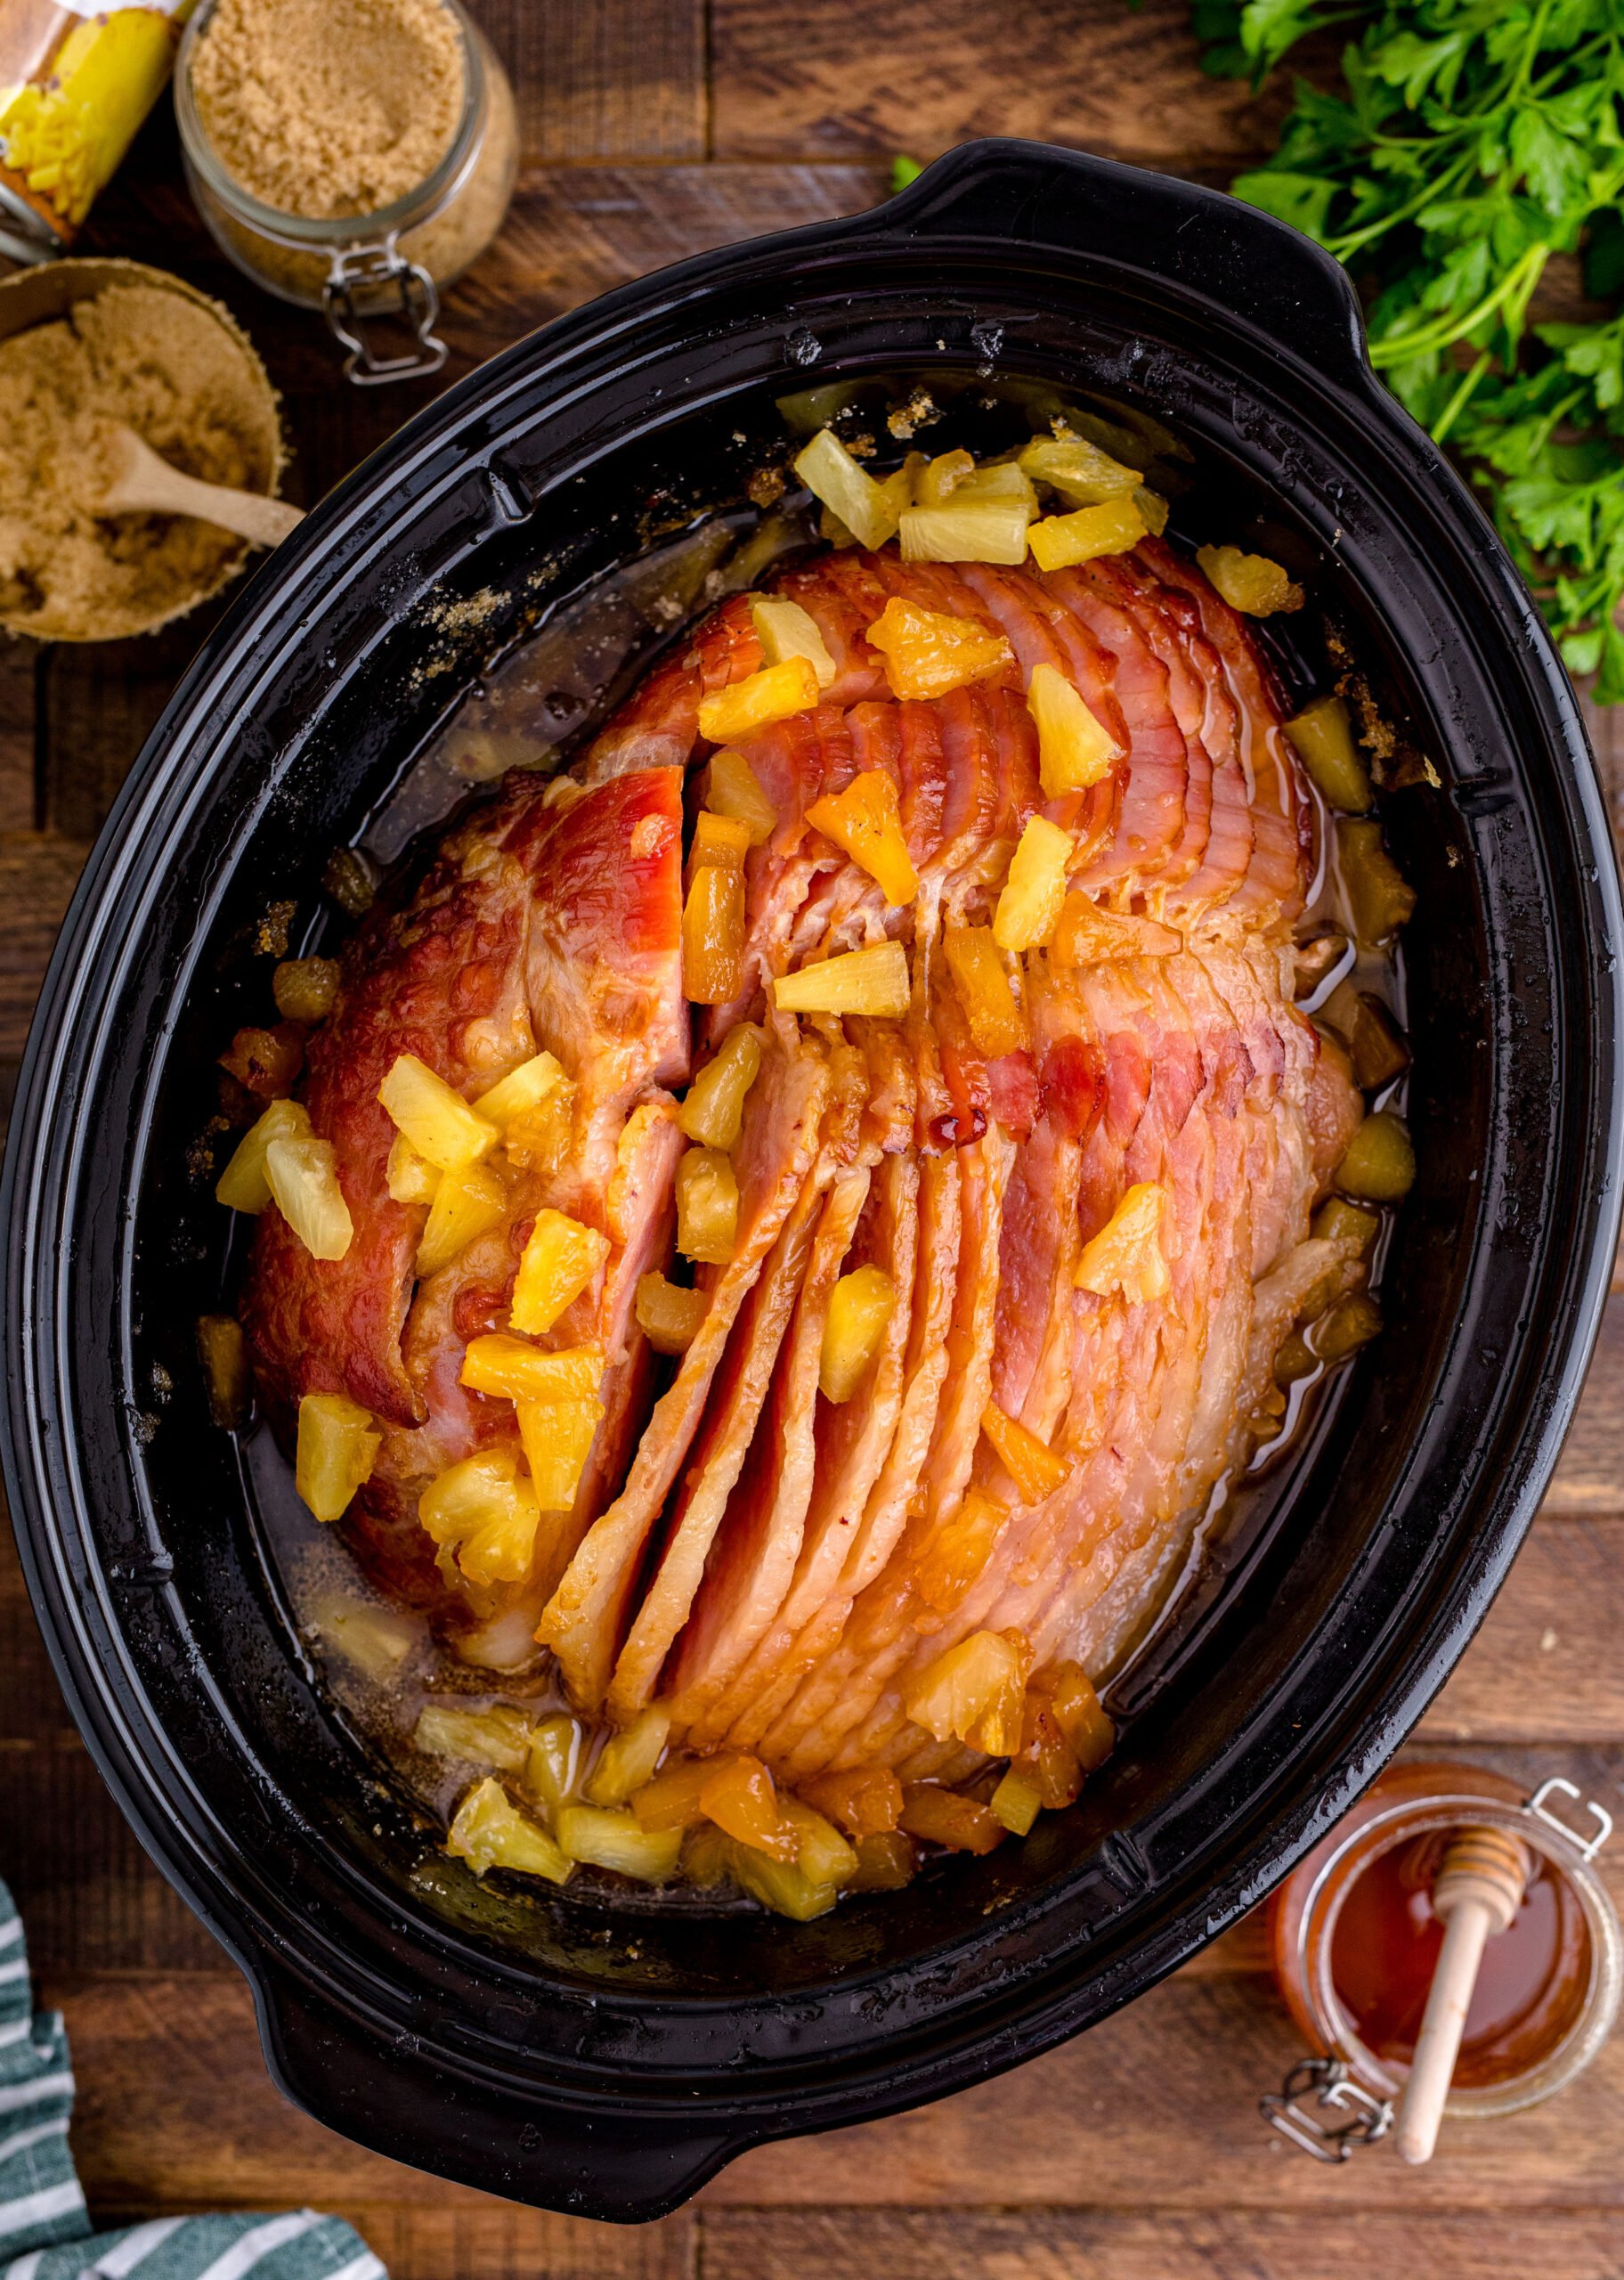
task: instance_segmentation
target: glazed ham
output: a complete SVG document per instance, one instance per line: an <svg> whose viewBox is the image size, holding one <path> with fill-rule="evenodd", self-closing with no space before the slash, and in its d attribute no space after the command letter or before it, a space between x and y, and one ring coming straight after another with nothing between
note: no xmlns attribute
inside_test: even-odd
<svg viewBox="0 0 1624 2280"><path fill-rule="evenodd" d="M890 550L803 558L774 589L810 617L832 670L814 701L733 737L770 815L742 859L743 940L733 1002L690 1007L683 982L684 846L712 783L700 709L768 665L748 596L725 602L652 675L562 779L516 775L450 834L410 901L365 924L346 955L337 1008L311 1043L304 1098L315 1137L329 1143L354 1235L341 1259L315 1258L274 1208L260 1221L245 1315L262 1399L289 1439L306 1396L341 1396L368 1413L381 1445L343 1525L375 1579L431 1611L467 1659L511 1670L544 1648L577 1709L621 1727L656 1703L689 1753L743 1753L797 1787L884 1767L905 1782L961 1782L1027 1743L1067 1671L1104 1682L1159 1608L1217 1484L1247 1458L1269 1416L1275 1355L1306 1302L1362 1278L1357 1242L1310 1234L1310 1217L1362 1112L1344 1063L1291 1002L1291 937L1315 864L1313 812L1268 670L1246 623L1172 546L1149 538L1130 551L1060 571L903 562ZM466 1459L493 1451L525 1480L515 1401L463 1382L470 1345L509 1331L520 1259L545 1213L599 1237L592 1274L533 1347L598 1357L594 1433L567 1510L540 1510L522 1572L478 1579L418 1519L425 1493ZM381 1083L410 1054L469 1103L544 1054L561 1071L552 1145L513 1137L490 1155L500 1214L434 1271L416 1271L429 1203L398 1200ZM1084 922L1001 961L1021 1041L988 1050L944 953L950 931L992 924L1017 847L1035 817L1068 835L1066 885ZM738 1200L725 1254L688 1268L677 1250L685 1088L747 1023L760 1050L727 1160ZM868 630L898 599L996 638L1003 664L940 695L899 700ZM780 1011L773 985L845 953L893 943L905 954L907 1004L843 1015ZM1118 753L1097 780L1046 799L1029 685L1039 665L1062 675ZM918 887L905 904L808 816L817 802L879 779L888 787ZM938 1714L934 1675L991 1637L986 1659L1027 1687L1025 1725L976 1702ZM845 1291L889 1291L855 1389L832 1399L825 1373ZM638 1285L657 1274L697 1294L692 1335L656 1354L640 1323Z"/></svg>

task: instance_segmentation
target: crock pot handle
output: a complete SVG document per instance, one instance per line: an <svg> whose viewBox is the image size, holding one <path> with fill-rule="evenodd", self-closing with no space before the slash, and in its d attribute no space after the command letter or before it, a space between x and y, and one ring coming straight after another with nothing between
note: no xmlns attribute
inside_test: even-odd
<svg viewBox="0 0 1624 2280"><path fill-rule="evenodd" d="M678 2207L743 2146L744 2140L658 2119L642 2120L631 2106L595 2117L556 2101L542 2104L516 2087L441 2064L410 2033L382 2036L278 1967L252 1975L262 2041L271 2074L285 2095L327 2126L390 2158L523 2203L612 2222L657 2219Z"/></svg>
<svg viewBox="0 0 1624 2280"><path fill-rule="evenodd" d="M1228 320L1239 319L1326 375L1374 386L1358 298L1344 270L1312 240L1271 216L1218 191L1034 142L995 137L967 144L938 159L881 210L885 222L916 237L984 237L1081 253L1133 273L1148 273L1217 306Z"/></svg>

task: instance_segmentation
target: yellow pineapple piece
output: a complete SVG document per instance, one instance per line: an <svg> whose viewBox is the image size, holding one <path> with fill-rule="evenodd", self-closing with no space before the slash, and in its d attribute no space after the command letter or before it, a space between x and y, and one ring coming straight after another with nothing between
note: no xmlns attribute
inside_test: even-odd
<svg viewBox="0 0 1624 2280"><path fill-rule="evenodd" d="M621 1806L653 1778L664 1752L671 1722L668 1708L651 1703L624 1730L612 1736L605 1743L583 1787L589 1804L607 1807Z"/></svg>
<svg viewBox="0 0 1624 2280"><path fill-rule="evenodd" d="M901 1699L907 1716L939 1742L956 1739L991 1756L1006 1756L1019 1747L1029 1652L1018 1634L982 1630L958 1642L921 1672L904 1682Z"/></svg>
<svg viewBox="0 0 1624 2280"><path fill-rule="evenodd" d="M1011 1763L988 1800L990 1809L1013 1836L1023 1836L1028 1833L1043 1804L1042 1787L1035 1774L1023 1766Z"/></svg>
<svg viewBox="0 0 1624 2280"><path fill-rule="evenodd" d="M656 1271L639 1277L635 1301L637 1321L655 1352L674 1356L686 1351L703 1322L709 1301L705 1291L677 1286Z"/></svg>
<svg viewBox="0 0 1624 2280"><path fill-rule="evenodd" d="M838 1279L830 1296L822 1344L819 1382L823 1396L836 1405L849 1400L861 1384L878 1350L897 1304L895 1280L877 1266L865 1266Z"/></svg>
<svg viewBox="0 0 1624 2280"><path fill-rule="evenodd" d="M739 1202L737 1181L728 1155L717 1148L691 1146L678 1163L676 1177L678 1219L677 1247L687 1258L723 1266L732 1258L736 1239Z"/></svg>
<svg viewBox="0 0 1624 2280"><path fill-rule="evenodd" d="M480 1877L493 1867L541 1877L556 1885L565 1884L572 1871L573 1862L547 1833L517 1810L495 1777L487 1777L467 1793L451 1824L445 1850L453 1856L464 1859Z"/></svg>
<svg viewBox="0 0 1624 2280"><path fill-rule="evenodd" d="M782 1012L865 1015L898 1020L907 1013L912 993L906 956L900 942L885 941L817 962L771 984L775 1006Z"/></svg>
<svg viewBox="0 0 1624 2280"><path fill-rule="evenodd" d="M1017 566L1027 558L1028 516L1024 498L970 495L961 500L956 494L943 505L906 508L900 517L900 543L903 558L908 561L983 562Z"/></svg>
<svg viewBox="0 0 1624 2280"><path fill-rule="evenodd" d="M520 1772L526 1762L531 1735L524 1713L513 1706L499 1705L483 1711L470 1711L432 1701L422 1709L412 1734L413 1747L424 1755L447 1758L512 1773Z"/></svg>
<svg viewBox="0 0 1624 2280"><path fill-rule="evenodd" d="M701 1145L729 1151L740 1136L744 1103L759 1071L762 1053L761 1031L749 1024L738 1024L729 1033L719 1050L693 1081L678 1112L678 1123L686 1136Z"/></svg>
<svg viewBox="0 0 1624 2280"><path fill-rule="evenodd" d="M497 1332L474 1337L465 1351L459 1382L476 1392L516 1401L557 1403L595 1398L604 1372L604 1349L593 1344L548 1351L520 1337Z"/></svg>
<svg viewBox="0 0 1624 2280"><path fill-rule="evenodd" d="M1034 667L1026 698L1037 729L1042 788L1046 799L1054 800L1068 793L1088 788L1108 775L1123 750L1071 681L1052 664L1043 661Z"/></svg>
<svg viewBox="0 0 1624 2280"><path fill-rule="evenodd" d="M1223 599L1234 609L1246 615L1263 615L1296 611L1303 605L1303 590L1291 581L1283 567L1271 558L1227 545L1198 549L1197 558L1199 567Z"/></svg>
<svg viewBox="0 0 1624 2280"><path fill-rule="evenodd" d="M912 1579L914 1589L927 1603L943 1615L954 1612L981 1574L1009 1520L1009 1507L983 1490L973 1486L968 1488L953 1519L937 1531L916 1566Z"/></svg>
<svg viewBox="0 0 1624 2280"><path fill-rule="evenodd" d="M265 1152L265 1176L274 1201L299 1241L314 1258L333 1261L345 1257L354 1234L352 1218L338 1179L335 1150L330 1142L308 1136L272 1138Z"/></svg>
<svg viewBox="0 0 1624 2280"><path fill-rule="evenodd" d="M272 973L272 991L278 1012L285 1019L314 1025L325 1020L332 1010L338 993L341 969L337 959L313 957L279 962Z"/></svg>
<svg viewBox="0 0 1624 2280"><path fill-rule="evenodd" d="M416 1055L400 1054L378 1087L378 1097L399 1131L403 1132L420 1155L443 1170L459 1169L485 1154L501 1136L496 1124L479 1113Z"/></svg>
<svg viewBox="0 0 1624 2280"><path fill-rule="evenodd" d="M680 1759L666 1764L662 1771L631 1797L631 1808L640 1825L652 1830L675 1829L679 1832L704 1820L702 1795L711 1777L724 1761L720 1757Z"/></svg>
<svg viewBox="0 0 1624 2280"><path fill-rule="evenodd" d="M999 672L1014 664L1013 652L1005 638L974 621L929 610L898 597L890 598L880 617L867 630L865 639L882 655L892 695L904 701L930 699Z"/></svg>
<svg viewBox="0 0 1624 2280"><path fill-rule="evenodd" d="M1169 518L1170 508L1168 499L1142 485L1132 495L1149 533L1159 536L1165 532Z"/></svg>
<svg viewBox="0 0 1624 2280"><path fill-rule="evenodd" d="M1019 951L1047 944L1054 932L1065 900L1067 869L1075 850L1071 835L1040 815L1028 820L1016 850L995 910L992 931L997 947L1007 951Z"/></svg>
<svg viewBox="0 0 1624 2280"><path fill-rule="evenodd" d="M990 927L949 927L942 939L946 963L978 1049L991 1058L1025 1048L1029 1042L1027 1019L1015 998Z"/></svg>
<svg viewBox="0 0 1624 2280"><path fill-rule="evenodd" d="M1100 909L1083 891L1072 891L1066 895L1051 953L1057 965L1076 965L1123 957L1164 957L1179 954L1184 946L1182 934L1159 922Z"/></svg>
<svg viewBox="0 0 1624 2280"><path fill-rule="evenodd" d="M518 1400L515 1408L538 1505L545 1511L569 1512L575 1502L581 1478L605 1409L595 1397L580 1396L556 1400Z"/></svg>
<svg viewBox="0 0 1624 2280"><path fill-rule="evenodd" d="M716 867L731 873L741 873L751 842L749 826L745 820L702 809L697 816L688 867L691 876L705 867Z"/></svg>
<svg viewBox="0 0 1624 2280"><path fill-rule="evenodd" d="M1019 466L1028 476L1056 490L1072 507L1082 508L1134 494L1142 481L1138 471L1115 460L1096 444L1072 432L1034 438L1019 454Z"/></svg>
<svg viewBox="0 0 1624 2280"><path fill-rule="evenodd" d="M228 1208L255 1216L265 1210L272 1200L266 1168L267 1151L275 1139L308 1137L312 1130L308 1113L301 1103L286 1098L272 1101L239 1144L215 1187L216 1201Z"/></svg>
<svg viewBox="0 0 1624 2280"><path fill-rule="evenodd" d="M953 496L955 504L963 505L973 500L998 499L1019 501L1030 522L1041 512L1036 491L1029 477L1016 462L1005 460L981 464L955 486Z"/></svg>
<svg viewBox="0 0 1624 2280"><path fill-rule="evenodd" d="M682 1846L681 1830L656 1832L645 1829L630 1812L605 1810L589 1805L569 1804L560 1809L555 1820L559 1844L569 1858L653 1884L669 1882L676 1874Z"/></svg>
<svg viewBox="0 0 1624 2280"><path fill-rule="evenodd" d="M474 1113L503 1128L552 1098L568 1084L562 1066L551 1053L544 1051L524 1061L474 1103Z"/></svg>
<svg viewBox="0 0 1624 2280"><path fill-rule="evenodd" d="M549 1331L568 1306L585 1290L609 1255L608 1238L553 1209L540 1211L520 1260L510 1309L511 1327L521 1332L535 1336Z"/></svg>
<svg viewBox="0 0 1624 2280"><path fill-rule="evenodd" d="M829 1911L836 1904L837 1888L833 1884L817 1883L808 1877L794 1861L780 1861L735 1841L728 1842L727 1868L740 1887L767 1909L796 1921L810 1921Z"/></svg>
<svg viewBox="0 0 1624 2280"><path fill-rule="evenodd" d="M742 1847L789 1862L793 1861L799 1850L799 1836L782 1813L773 1776L762 1762L752 1755L743 1755L712 1762L712 1770L701 1792L702 1811Z"/></svg>
<svg viewBox="0 0 1624 2280"><path fill-rule="evenodd" d="M487 1166L474 1162L443 1173L435 1190L417 1255L415 1270L418 1279L427 1279L454 1259L468 1244L497 1225L508 1210L508 1193L499 1177Z"/></svg>
<svg viewBox="0 0 1624 2280"><path fill-rule="evenodd" d="M779 1795L778 1812L793 1831L798 1843L794 1866L811 1885L841 1886L856 1874L858 1861L855 1850L832 1822L799 1797L786 1791Z"/></svg>
<svg viewBox="0 0 1624 2280"><path fill-rule="evenodd" d="M901 502L867 474L829 429L824 429L808 443L794 460L794 472L814 496L839 519L857 542L871 550L880 548L897 533Z"/></svg>
<svg viewBox="0 0 1624 2280"><path fill-rule="evenodd" d="M752 847L765 843L777 826L778 816L743 754L726 745L711 754L708 769L707 809L745 823Z"/></svg>
<svg viewBox="0 0 1624 2280"><path fill-rule="evenodd" d="M693 1004L714 1006L729 1004L741 993L743 981L743 956L746 939L746 905L744 882L739 871L721 864L706 862L695 867L685 902L682 918L682 973L684 996Z"/></svg>
<svg viewBox="0 0 1624 2280"><path fill-rule="evenodd" d="M1030 526L1030 552L1041 569L1047 572L1128 550L1147 534L1147 527L1133 498L1122 498L1038 520Z"/></svg>
<svg viewBox="0 0 1624 2280"><path fill-rule="evenodd" d="M1171 1276L1159 1238L1166 1196L1162 1187L1151 1182L1130 1185L1105 1226L1084 1248L1074 1276L1076 1286L1104 1298L1118 1291L1130 1304L1160 1299L1171 1290Z"/></svg>
<svg viewBox="0 0 1624 2280"><path fill-rule="evenodd" d="M1041 1502L1062 1484L1071 1470L1070 1465L990 1399L982 1413L982 1429L1018 1488L1023 1503L1030 1505Z"/></svg>
<svg viewBox="0 0 1624 2280"><path fill-rule="evenodd" d="M530 1730L523 1780L526 1793L541 1803L550 1815L574 1796L582 1743L581 1730L576 1720L563 1712L543 1718Z"/></svg>
<svg viewBox="0 0 1624 2280"><path fill-rule="evenodd" d="M573 1142L573 1118L577 1088L567 1080L555 1087L536 1106L521 1111L504 1128L504 1149L510 1165L549 1176L558 1174L569 1162Z"/></svg>
<svg viewBox="0 0 1624 2280"><path fill-rule="evenodd" d="M861 773L840 793L821 797L808 809L807 820L817 830L835 842L879 884L889 905L895 908L913 900L920 884L903 835L897 786L883 770L874 770Z"/></svg>
<svg viewBox="0 0 1624 2280"><path fill-rule="evenodd" d="M799 656L812 664L820 690L829 688L836 677L837 666L813 617L802 606L784 598L751 597L749 607L766 664L775 664Z"/></svg>
<svg viewBox="0 0 1624 2280"><path fill-rule="evenodd" d="M975 474L976 461L969 450L958 448L923 460L912 470L911 503L933 508L946 503L964 479Z"/></svg>
<svg viewBox="0 0 1624 2280"><path fill-rule="evenodd" d="M540 1509L531 1481L518 1475L516 1455L510 1445L476 1451L442 1472L421 1494L418 1510L421 1525L437 1544L452 1547L462 1573L477 1584L520 1580L530 1571Z"/></svg>
<svg viewBox="0 0 1624 2280"><path fill-rule="evenodd" d="M369 1478L382 1441L370 1413L341 1395L308 1394L299 1403L296 1453L296 1489L316 1519L331 1523L341 1517L359 1488Z"/></svg>
<svg viewBox="0 0 1624 2280"><path fill-rule="evenodd" d="M749 675L725 689L700 700L697 723L702 737L723 745L767 725L816 707L819 693L816 672L808 658L797 656Z"/></svg>
<svg viewBox="0 0 1624 2280"><path fill-rule="evenodd" d="M431 1205L443 1175L416 1150L403 1133L397 1132L392 1143L386 1166L386 1185L391 1199L402 1203L420 1202Z"/></svg>

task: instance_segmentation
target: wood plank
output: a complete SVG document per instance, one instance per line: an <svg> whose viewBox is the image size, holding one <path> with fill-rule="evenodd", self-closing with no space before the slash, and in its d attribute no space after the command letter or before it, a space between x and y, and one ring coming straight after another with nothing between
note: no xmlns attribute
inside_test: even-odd
<svg viewBox="0 0 1624 2280"><path fill-rule="evenodd" d="M719 158L806 159L905 152L923 160L978 134L1025 135L1221 181L1271 147L1290 93L1284 77L1257 98L1240 82L1211 80L1201 72L1186 0L1149 0L1131 10L1116 0L1037 0L993 15L976 0L901 0L888 12L882 44L853 9L831 6L800 11L791 20L778 0L715 0L712 14L715 153Z"/></svg>
<svg viewBox="0 0 1624 2280"><path fill-rule="evenodd" d="M7 915L0 936L0 1062L14 1061L21 1053L34 1006L58 930L88 850L83 841L50 832L15 831L0 833L0 907Z"/></svg>
<svg viewBox="0 0 1624 2280"><path fill-rule="evenodd" d="M0 632L0 833L32 829L37 825L36 772L37 747L36 681L42 652L38 644Z"/></svg>
<svg viewBox="0 0 1624 2280"><path fill-rule="evenodd" d="M1620 2220L1612 2211L1511 2210L1502 2214L1307 2216L1215 2209L1198 2213L1111 2215L1094 2211L865 2210L755 2211L706 2207L702 2219L702 2271L710 2280L942 2280L946 2274L986 2280L1368 2280L1371 2273L1415 2271L1432 2280L1481 2280L1485 2271L1538 2272L1544 2280L1618 2280ZM1490 2223L1494 2260L1485 2260Z"/></svg>
<svg viewBox="0 0 1624 2280"><path fill-rule="evenodd" d="M680 161L706 156L707 124L705 14L702 0L551 0L544 10L530 0L475 0L472 10L514 80L521 134L521 167L527 169L556 161Z"/></svg>
<svg viewBox="0 0 1624 2280"><path fill-rule="evenodd" d="M1624 1301L1616 1296L1607 1301L1587 1382L1545 1501L1545 1512L1567 1514L1624 1512Z"/></svg>
<svg viewBox="0 0 1624 2280"><path fill-rule="evenodd" d="M1624 1665L1617 1649L1624 1630L1624 1520L1542 1519L1532 1530L1475 1641L1420 1723L1421 1737L1456 1741L1612 1742L1624 1738Z"/></svg>

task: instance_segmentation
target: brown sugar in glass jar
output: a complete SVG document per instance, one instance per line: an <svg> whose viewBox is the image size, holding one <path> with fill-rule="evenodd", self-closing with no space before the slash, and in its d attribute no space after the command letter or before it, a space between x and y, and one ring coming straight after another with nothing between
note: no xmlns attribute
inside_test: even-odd
<svg viewBox="0 0 1624 2280"><path fill-rule="evenodd" d="M348 0L359 38L310 0L279 0L249 12L238 0L215 0L188 23L175 66L175 108L190 188L212 235L238 266L272 294L322 311L345 350L347 375L362 385L433 372L447 354L435 332L440 291L468 267L497 233L511 195L519 155L516 113L510 83L483 35L455 0ZM285 15L289 37L272 74L250 42L272 42ZM320 52L304 44L303 95L298 74L307 18L323 28Z"/></svg>

